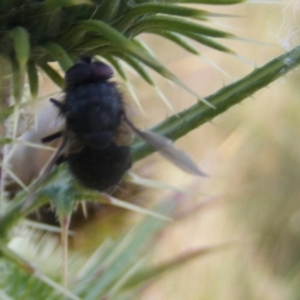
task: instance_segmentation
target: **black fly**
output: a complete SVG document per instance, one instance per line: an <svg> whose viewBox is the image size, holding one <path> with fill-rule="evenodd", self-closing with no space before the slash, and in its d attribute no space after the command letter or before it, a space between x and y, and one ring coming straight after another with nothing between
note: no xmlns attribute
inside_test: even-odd
<svg viewBox="0 0 300 300"><path fill-rule="evenodd" d="M127 119L121 93L119 92L115 83L108 80L113 77L113 71L108 65L98 62L93 62L91 58L87 57L81 59L65 73L65 99L61 102L54 99L49 100L58 108L60 113L67 121L64 129L42 139L43 142L48 142L62 136L66 138L67 142L56 162L58 164L66 161L72 174L86 187L102 191L116 184L120 181L127 170L131 167L130 144L132 140L132 133L145 140L153 147L179 167L190 173L197 175L204 175L190 159L182 152L173 147L171 141L163 137L150 132L139 130Z"/></svg>

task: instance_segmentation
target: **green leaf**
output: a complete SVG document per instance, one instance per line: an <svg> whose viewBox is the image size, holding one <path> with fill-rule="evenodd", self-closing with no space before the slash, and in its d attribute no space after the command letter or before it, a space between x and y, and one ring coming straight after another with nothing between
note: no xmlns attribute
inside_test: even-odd
<svg viewBox="0 0 300 300"><path fill-rule="evenodd" d="M143 18L143 19L130 27L126 31L126 35L131 36L136 36L141 33L152 32L153 30L170 31L181 33L182 32L196 32L197 34L204 35L221 38L232 38L235 36L226 32L205 26L200 24L176 17L164 16L156 15L158 16L152 16Z"/></svg>
<svg viewBox="0 0 300 300"><path fill-rule="evenodd" d="M186 31L185 32L181 32L179 33L198 42L216 50L224 52L230 54L234 54L234 52L230 49L217 42L211 38L197 33Z"/></svg>
<svg viewBox="0 0 300 300"><path fill-rule="evenodd" d="M116 17L118 17L118 13L119 11L120 5L125 5L119 0L111 0L109 1L104 1L101 3L101 7L99 13L97 14L97 18L102 20L108 22L112 20Z"/></svg>
<svg viewBox="0 0 300 300"><path fill-rule="evenodd" d="M157 3L151 2L153 3L144 3L137 5L133 6L121 19L114 24L116 28L123 31L132 23L139 17L159 14L164 14L197 19L200 20L206 20L210 17L224 17L229 15L213 13L203 10L171 4L163 3Z"/></svg>
<svg viewBox="0 0 300 300"><path fill-rule="evenodd" d="M45 63L39 63L39 66L47 75L56 85L63 89L64 87L64 80L56 70L54 69L49 65Z"/></svg>
<svg viewBox="0 0 300 300"><path fill-rule="evenodd" d="M99 296L104 294L109 291L120 278L125 275L127 271L138 258L141 253L149 244L154 237L162 228L165 223L164 221L156 219L154 222L152 217L147 217L139 224L133 230L123 244L119 246L121 249L116 248L113 259L104 267L96 269L87 279L90 285L86 290L86 292L82 298L85 299L100 299ZM154 209L161 214L170 214L174 207L174 203L167 202ZM107 257L105 261L110 261Z"/></svg>
<svg viewBox="0 0 300 300"><path fill-rule="evenodd" d="M115 69L119 75L125 82L128 81L127 75L126 74L123 68L119 62L120 61L113 56L104 56L104 57Z"/></svg>
<svg viewBox="0 0 300 300"><path fill-rule="evenodd" d="M155 86L155 84L150 74L150 73L147 72L143 65L138 60L131 56L123 52L117 52L112 54L120 58L133 68L149 85Z"/></svg>
<svg viewBox="0 0 300 300"><path fill-rule="evenodd" d="M162 31L157 30L156 32L155 30L155 34L159 35L170 40L187 51L195 55L200 55L200 54L197 49L179 34L174 32Z"/></svg>
<svg viewBox="0 0 300 300"><path fill-rule="evenodd" d="M21 101L23 93L24 86L24 82L25 78L24 79L25 74L21 67L18 63L13 57L11 60L12 67L13 83L13 94L15 102L15 104L19 104Z"/></svg>
<svg viewBox="0 0 300 300"><path fill-rule="evenodd" d="M31 61L29 61L29 62L27 65L27 71L29 83L31 95L34 98L36 98L38 94L39 83L38 78L38 74L35 62Z"/></svg>
<svg viewBox="0 0 300 300"><path fill-rule="evenodd" d="M73 64L74 64L67 51L62 48L61 46L56 43L52 42L48 42L42 45L42 47L52 56L54 60L58 62L63 70L66 72L69 68L73 66Z"/></svg>
<svg viewBox="0 0 300 300"><path fill-rule="evenodd" d="M209 11L203 10L187 7L171 4L163 3L156 3L144 3L133 7L125 16L129 15L132 18L142 15L147 14L163 14L179 16L183 17L194 18L202 20L206 20L209 17L215 17L217 16L224 17L228 15L224 15L215 13L210 13Z"/></svg>
<svg viewBox="0 0 300 300"><path fill-rule="evenodd" d="M112 27L108 24L99 20L86 20L81 22L74 28L74 32L70 33L71 35L73 34L77 35L86 33L91 32L97 33L106 38L112 44L123 49L127 49L129 44L130 44L129 40L121 33Z"/></svg>
<svg viewBox="0 0 300 300"><path fill-rule="evenodd" d="M29 34L27 30L25 28L21 27L16 27L10 31L11 34L13 38L14 44L14 48L16 56L16 58L21 68L24 68L26 65L30 55L30 45Z"/></svg>
<svg viewBox="0 0 300 300"><path fill-rule="evenodd" d="M115 50L110 51L112 52L119 51L127 52L137 59L144 63L157 72L162 76L167 78L175 83L194 96L201 101L205 101L201 97L181 81L152 56L147 52L134 40L129 40L123 35L113 28L103 22L94 20L90 20L88 21L84 21L76 28L82 32L80 33L91 32L97 32L102 35L106 38L115 46ZM207 106L211 106L210 104L206 102Z"/></svg>

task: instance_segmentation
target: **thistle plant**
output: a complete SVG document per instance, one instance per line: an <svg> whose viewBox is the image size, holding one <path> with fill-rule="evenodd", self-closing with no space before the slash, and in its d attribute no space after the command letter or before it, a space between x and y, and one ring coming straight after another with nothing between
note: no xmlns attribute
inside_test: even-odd
<svg viewBox="0 0 300 300"><path fill-rule="evenodd" d="M139 36L143 33L151 33L169 40L193 55L201 55L194 43L199 43L226 54L237 55L218 39L241 39L231 33L207 25L209 20L226 16L202 9L200 4L230 5L245 2L241 0L148 1L128 0L77 0L11 1L0 2L0 63L1 85L0 96L2 130L1 143L3 147L1 171L0 251L4 276L0 279L0 296L4 299L62 299L62 295L68 299L134 299L141 286L166 271L219 248L215 247L196 250L158 266L149 266L146 259L142 259L146 252L145 247L166 224L165 220L171 218L173 210L170 201L166 201L152 211L117 199L110 195L93 192L78 186L63 167L55 167L51 163L28 186L24 186L18 176L11 171L7 162L12 146L21 142L19 136L21 117L28 104L39 102L39 74L46 74L59 88L64 89L63 73L71 67L80 55L94 57L98 60L108 62L126 86L131 86L127 71L129 65L149 85L158 90L150 72L155 72L193 95L197 101L194 105L154 126L152 130L174 141L225 111L296 67L300 61L300 47L295 48L258 68L245 77L221 89L205 99L192 90L160 62ZM16 252L11 244L12 230L26 225L25 217L48 202L54 205L61 223L67 220L77 203L90 200L117 206L149 215L123 237L114 242L103 243L90 258L71 253L70 264L73 276L66 279L62 287L60 273L46 274L35 264ZM134 161L140 160L154 151L145 141L135 141L132 146L132 156ZM36 240L35 252L38 257L48 247L54 247L50 236L40 237L32 233ZM7 174L24 187L11 200L7 199ZM166 105L170 107L171 103L164 99ZM30 97L25 97L28 88ZM43 147L38 144L27 146ZM153 223L153 217L159 218Z"/></svg>

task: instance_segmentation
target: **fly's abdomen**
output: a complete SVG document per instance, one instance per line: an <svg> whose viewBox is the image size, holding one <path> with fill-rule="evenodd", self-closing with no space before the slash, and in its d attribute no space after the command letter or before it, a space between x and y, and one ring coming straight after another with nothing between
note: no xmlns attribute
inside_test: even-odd
<svg viewBox="0 0 300 300"><path fill-rule="evenodd" d="M93 149L86 146L80 152L69 155L68 160L68 165L70 170L80 183L89 188L101 191L119 183L125 173L131 166L130 148L123 146L117 146L113 143L104 149L100 150Z"/></svg>

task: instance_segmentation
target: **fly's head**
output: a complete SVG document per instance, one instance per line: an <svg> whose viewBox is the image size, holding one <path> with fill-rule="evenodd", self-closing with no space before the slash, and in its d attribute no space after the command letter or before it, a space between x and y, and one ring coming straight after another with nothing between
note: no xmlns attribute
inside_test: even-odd
<svg viewBox="0 0 300 300"><path fill-rule="evenodd" d="M109 80L113 75L113 71L111 67L101 62L93 62L91 57L81 57L77 63L66 72L65 79L66 90L74 88L74 87L88 83L97 82L105 82Z"/></svg>

